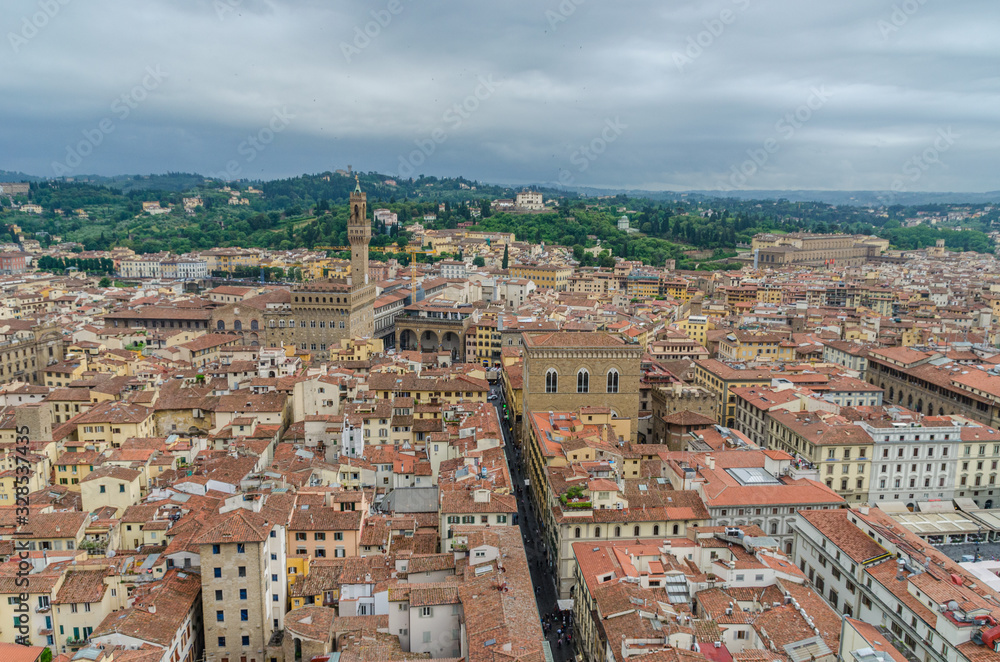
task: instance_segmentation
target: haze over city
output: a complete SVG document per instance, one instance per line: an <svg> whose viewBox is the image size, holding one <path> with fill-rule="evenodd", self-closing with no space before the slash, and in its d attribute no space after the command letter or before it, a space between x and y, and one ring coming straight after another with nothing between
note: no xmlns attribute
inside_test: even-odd
<svg viewBox="0 0 1000 662"><path fill-rule="evenodd" d="M850 0L834 3L737 0L614 3L578 0L475 3L390 1L325 3L308 0L193 0L132 3L13 0L3 7L6 44L0 50L2 168L42 177L180 171L263 179L330 170L343 164L395 175L462 176L499 183L539 183L652 189L857 189L923 191L983 191L997 189L993 166L1000 139L995 121L998 96L995 29L1000 12L997 2Z"/></svg>

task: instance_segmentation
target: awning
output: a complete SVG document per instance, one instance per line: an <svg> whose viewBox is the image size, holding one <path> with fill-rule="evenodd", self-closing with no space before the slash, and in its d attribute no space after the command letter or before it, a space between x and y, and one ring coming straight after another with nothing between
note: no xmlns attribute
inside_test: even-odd
<svg viewBox="0 0 1000 662"><path fill-rule="evenodd" d="M953 500L956 506L957 505L960 510L967 512L976 511L980 510L979 506L976 505L975 501L969 498L957 498Z"/></svg>
<svg viewBox="0 0 1000 662"><path fill-rule="evenodd" d="M572 611L574 604L574 599L557 599L557 605L560 610Z"/></svg>

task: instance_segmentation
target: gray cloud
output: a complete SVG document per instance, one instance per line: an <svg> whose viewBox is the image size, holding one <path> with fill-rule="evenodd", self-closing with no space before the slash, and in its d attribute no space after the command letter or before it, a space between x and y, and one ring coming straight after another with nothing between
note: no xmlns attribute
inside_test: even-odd
<svg viewBox="0 0 1000 662"><path fill-rule="evenodd" d="M500 3L283 0L8 0L0 11L4 40L0 47L0 168L47 175L97 129L112 126L70 174L187 171L216 174L234 159L245 177L286 176L346 166L398 174L409 165L415 174L462 175L501 183L558 182L561 175L580 185L712 189L724 186L770 138L778 145L742 184L743 188L888 189L910 159L932 145L939 129L950 127L960 137L908 190L994 190L999 137L995 119L1000 92L994 66L1000 47L993 36L1000 6L984 0L945 4L939 0L842 0L836 3L804 3L793 0L630 1L566 0L506 0ZM830 96L789 134L778 123L809 100L816 88ZM166 76L139 100L131 96L149 67L158 67ZM267 128L276 111L293 117L270 137ZM608 120L627 126L609 142L601 137ZM487 95L480 87L484 79L497 83ZM247 139L272 138L247 150Z"/></svg>

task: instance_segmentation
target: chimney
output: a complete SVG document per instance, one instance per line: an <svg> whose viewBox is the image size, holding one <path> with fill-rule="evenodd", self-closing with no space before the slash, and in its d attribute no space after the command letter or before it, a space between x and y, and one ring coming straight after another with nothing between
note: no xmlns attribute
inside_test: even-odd
<svg viewBox="0 0 1000 662"><path fill-rule="evenodd" d="M897 559L897 569L896 580L901 581L905 580L905 561L902 559Z"/></svg>
<svg viewBox="0 0 1000 662"><path fill-rule="evenodd" d="M715 458L708 454L705 458L706 465L708 469L714 471L715 469Z"/></svg>

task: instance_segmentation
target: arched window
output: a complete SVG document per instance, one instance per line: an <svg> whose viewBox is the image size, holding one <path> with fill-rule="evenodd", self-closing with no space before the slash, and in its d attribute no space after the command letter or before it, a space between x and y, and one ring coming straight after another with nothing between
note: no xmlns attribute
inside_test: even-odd
<svg viewBox="0 0 1000 662"><path fill-rule="evenodd" d="M581 528L576 526L574 536L576 538L580 538L581 536Z"/></svg>
<svg viewBox="0 0 1000 662"><path fill-rule="evenodd" d="M616 526L614 530L614 533L615 537L621 537L621 528L620 526Z"/></svg>
<svg viewBox="0 0 1000 662"><path fill-rule="evenodd" d="M654 525L653 528L653 535L655 536L659 535L659 529L660 529L659 525Z"/></svg>
<svg viewBox="0 0 1000 662"><path fill-rule="evenodd" d="M640 527L641 526L637 525L635 526L634 527L634 535L638 537L640 534Z"/></svg>
<svg viewBox="0 0 1000 662"><path fill-rule="evenodd" d="M674 524L672 528L672 534L676 536L677 535L679 534L679 526L680 525Z"/></svg>
<svg viewBox="0 0 1000 662"><path fill-rule="evenodd" d="M268 326L271 328L275 328L276 324L276 320L272 319L270 321L269 319Z"/></svg>
<svg viewBox="0 0 1000 662"><path fill-rule="evenodd" d="M234 321L234 330L238 332L243 330L242 329L242 324L241 320L238 320L238 319Z"/></svg>
<svg viewBox="0 0 1000 662"><path fill-rule="evenodd" d="M586 369L582 369L578 373L577 393L589 393L589 373Z"/></svg>
<svg viewBox="0 0 1000 662"><path fill-rule="evenodd" d="M619 374L617 370L611 368L607 375L607 393L619 393Z"/></svg>
<svg viewBox="0 0 1000 662"><path fill-rule="evenodd" d="M224 331L225 329L225 323L222 319L217 322L217 330L220 331Z"/></svg>
<svg viewBox="0 0 1000 662"><path fill-rule="evenodd" d="M907 408L912 408L913 404L913 398L911 393L908 397Z"/></svg>
<svg viewBox="0 0 1000 662"><path fill-rule="evenodd" d="M259 320L253 319L250 324L250 328L254 331L259 330L259 326L258 321Z"/></svg>
<svg viewBox="0 0 1000 662"><path fill-rule="evenodd" d="M594 532L594 537L599 538L600 538L601 534L601 528L599 527L595 527Z"/></svg>
<svg viewBox="0 0 1000 662"><path fill-rule="evenodd" d="M894 398L895 394L894 389L894 387L890 386L889 393L889 399L891 402Z"/></svg>
<svg viewBox="0 0 1000 662"><path fill-rule="evenodd" d="M558 375L555 369L550 369L546 372L545 379L545 393L556 393L558 386Z"/></svg>

